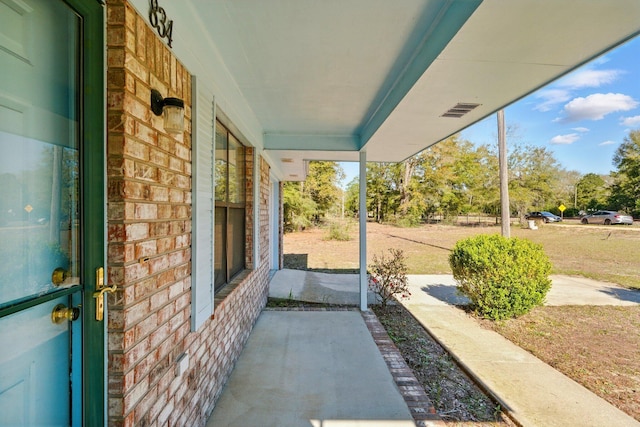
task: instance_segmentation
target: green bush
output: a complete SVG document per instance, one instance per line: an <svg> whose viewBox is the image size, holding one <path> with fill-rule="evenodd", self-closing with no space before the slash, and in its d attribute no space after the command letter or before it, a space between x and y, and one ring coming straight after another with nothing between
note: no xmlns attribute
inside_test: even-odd
<svg viewBox="0 0 640 427"><path fill-rule="evenodd" d="M326 234L323 240L347 241L351 240L350 229L351 228L349 223L332 222L329 226Z"/></svg>
<svg viewBox="0 0 640 427"><path fill-rule="evenodd" d="M499 235L479 235L474 237L458 241L449 257L449 262L458 285L458 291L470 299L476 312L484 317L495 320L518 316L526 313L536 306L542 305L552 283L548 277L551 270L551 264L541 246L525 239L512 238L508 239Z"/></svg>
<svg viewBox="0 0 640 427"><path fill-rule="evenodd" d="M419 217L411 215L407 215L400 217L396 218L395 223L396 226L403 228L410 228L417 227L421 224L421 220Z"/></svg>

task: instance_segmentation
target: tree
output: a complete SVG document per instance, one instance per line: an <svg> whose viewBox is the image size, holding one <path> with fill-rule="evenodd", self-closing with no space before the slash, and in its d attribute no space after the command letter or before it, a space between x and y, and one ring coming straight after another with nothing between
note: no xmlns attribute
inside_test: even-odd
<svg viewBox="0 0 640 427"><path fill-rule="evenodd" d="M310 163L307 178L304 182L286 182L283 187L283 206L284 226L286 231L300 230L317 223L332 209L337 210L342 197L342 190L338 187L339 183L344 177L344 172L337 162L314 161Z"/></svg>
<svg viewBox="0 0 640 427"><path fill-rule="evenodd" d="M635 216L640 215L640 130L635 130L630 132L623 142L617 150L613 158L613 164L617 167L617 171L613 173L614 181L611 191L611 195L609 200L612 208L632 212Z"/></svg>
<svg viewBox="0 0 640 427"><path fill-rule="evenodd" d="M575 195L576 203L580 210L590 211L604 209L608 208L608 199L610 195L610 191L606 184L605 180L601 176L594 173L588 173L579 180L576 185Z"/></svg>
<svg viewBox="0 0 640 427"><path fill-rule="evenodd" d="M456 134L401 163L367 163L367 210L378 222L391 221L405 225L414 225L437 214L449 218L472 212L498 214L500 207L499 182L497 151L485 145L477 147ZM516 143L509 150L510 188L512 205L522 217L529 209L544 210L573 200L575 183L580 176L574 172L568 172L560 167L553 154L545 148ZM347 188L346 203L347 210L357 212L358 181L354 179ZM514 134L514 127L510 127L509 133Z"/></svg>
<svg viewBox="0 0 640 427"><path fill-rule="evenodd" d="M383 222L397 212L400 200L400 184L402 173L402 165L397 163L379 163L371 162L367 164L367 208L368 212L372 212L377 222Z"/></svg>
<svg viewBox="0 0 640 427"><path fill-rule="evenodd" d="M577 171L562 169L558 171L558 178L555 184L554 192L557 196L557 205L564 204L567 208L563 215L571 215L569 216L577 215L578 209L576 205L576 191L578 183L582 177L581 173Z"/></svg>
<svg viewBox="0 0 640 427"><path fill-rule="evenodd" d="M498 158L497 153L493 152L488 146L482 144L476 151L479 164L478 175L476 179L476 185L474 189L474 205L479 212L483 212L487 214L498 215L500 211L499 172Z"/></svg>
<svg viewBox="0 0 640 427"><path fill-rule="evenodd" d="M475 148L471 142L460 139L457 134L424 151L420 156L420 161L416 169L416 178L418 182L418 192L423 196L425 207L425 215L441 214L448 217L478 209L490 198L499 197L491 190L497 190L495 183L497 179L497 165L485 147Z"/></svg>
<svg viewBox="0 0 640 427"><path fill-rule="evenodd" d="M350 213L354 216L358 214L359 210L359 177L354 177L347 185L345 192L345 211Z"/></svg>
<svg viewBox="0 0 640 427"><path fill-rule="evenodd" d="M285 182L283 185L283 225L285 231L300 231L312 225L312 218L316 217L317 205L308 195L305 195L302 188L304 184L301 182Z"/></svg>
<svg viewBox="0 0 640 427"><path fill-rule="evenodd" d="M369 210L379 222L392 219L408 225L415 225L425 218L438 214L449 217L479 209L490 201L499 200L496 191L497 173L494 179L492 171L497 171L497 165L485 147L475 148L471 142L460 139L457 134L400 163L391 164L383 163L369 163L367 169L367 205Z"/></svg>
<svg viewBox="0 0 640 427"><path fill-rule="evenodd" d="M509 171L509 189L511 202L516 209L519 217L523 217L526 211L532 207L537 208L545 207L554 200L554 189L557 183L560 167L552 152L543 147L538 147L530 145L515 145L508 155Z"/></svg>
<svg viewBox="0 0 640 427"><path fill-rule="evenodd" d="M344 179L344 172L337 162L325 161L314 161L309 163L309 171L303 187L303 192L309 196L316 204L316 210L314 220L316 223L332 209L336 207L341 199L341 191L338 184Z"/></svg>

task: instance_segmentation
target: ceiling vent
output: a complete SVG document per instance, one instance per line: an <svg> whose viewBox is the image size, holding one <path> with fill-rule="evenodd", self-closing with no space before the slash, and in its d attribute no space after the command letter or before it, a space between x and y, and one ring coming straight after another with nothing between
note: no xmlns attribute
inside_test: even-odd
<svg viewBox="0 0 640 427"><path fill-rule="evenodd" d="M441 117L460 118L469 112L481 105L482 104L470 103L459 103L444 113Z"/></svg>
<svg viewBox="0 0 640 427"><path fill-rule="evenodd" d="M293 163L293 159L291 158L281 158L281 162L284 163Z"/></svg>

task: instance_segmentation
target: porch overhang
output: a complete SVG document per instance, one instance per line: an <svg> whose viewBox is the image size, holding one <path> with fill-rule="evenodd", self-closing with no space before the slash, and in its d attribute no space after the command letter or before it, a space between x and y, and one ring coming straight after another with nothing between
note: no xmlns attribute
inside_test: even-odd
<svg viewBox="0 0 640 427"><path fill-rule="evenodd" d="M314 0L191 0L162 3L169 17L176 16L182 22L193 22L192 28L174 28L173 49L189 69L209 74L220 112L229 118L250 143L263 150L276 176L284 180L304 180L306 160L358 161L358 151L366 150L368 161L401 161L497 111L640 33L640 2L633 0L587 1L571 0L403 0L397 3L386 0L336 0L319 2ZM478 105L463 115L451 118L444 113L459 103ZM148 0L131 0L143 14L148 7Z"/></svg>

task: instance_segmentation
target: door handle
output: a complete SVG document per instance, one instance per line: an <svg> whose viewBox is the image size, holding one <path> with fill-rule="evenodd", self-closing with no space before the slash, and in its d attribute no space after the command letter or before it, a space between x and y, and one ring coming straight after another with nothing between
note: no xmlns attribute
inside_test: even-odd
<svg viewBox="0 0 640 427"><path fill-rule="evenodd" d="M63 304L59 304L54 307L52 312L51 317L52 322L56 324L60 324L66 321L76 321L80 316L80 306L74 307L69 308Z"/></svg>
<svg viewBox="0 0 640 427"><path fill-rule="evenodd" d="M96 292L93 293L93 296L96 300L96 320L101 322L104 318L104 293L107 292L115 293L117 289L117 284L110 287L104 286L104 269L105 268L101 267L96 270Z"/></svg>

